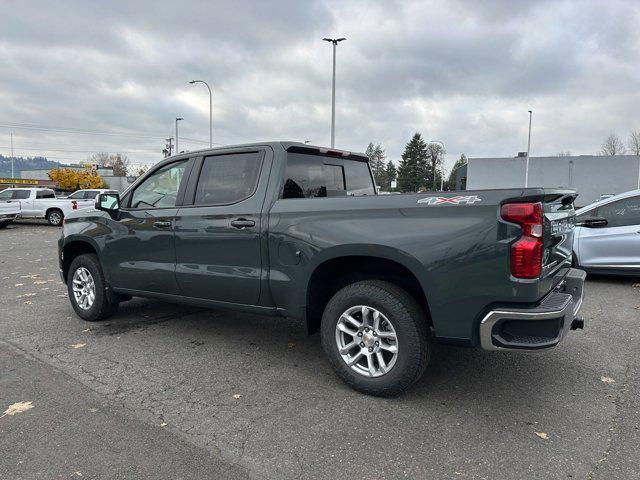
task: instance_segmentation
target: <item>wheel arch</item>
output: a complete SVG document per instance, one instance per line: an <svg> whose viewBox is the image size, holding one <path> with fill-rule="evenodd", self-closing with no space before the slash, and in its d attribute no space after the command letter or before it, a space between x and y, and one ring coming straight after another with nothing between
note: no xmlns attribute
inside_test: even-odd
<svg viewBox="0 0 640 480"><path fill-rule="evenodd" d="M327 303L336 292L348 284L363 280L371 280L375 279L388 281L406 290L418 303L424 310L427 320L431 325L431 317L425 280L420 278L416 273L420 264L416 259L405 254L401 256L395 250L388 247L376 248L368 244L360 248L344 250L338 249L331 255L326 254L309 269L309 274L305 283L304 296L305 314L308 332L313 333L319 329L321 317Z"/></svg>
<svg viewBox="0 0 640 480"><path fill-rule="evenodd" d="M48 219L49 214L54 211L60 212L61 215L64 220L65 216L64 211L59 207L54 207L56 206L52 207L49 207L45 212L44 218L47 219Z"/></svg>
<svg viewBox="0 0 640 480"><path fill-rule="evenodd" d="M66 281L70 267L74 259L83 254L95 254L100 261L99 249L96 243L92 239L80 238L70 238L65 243L62 249L61 264L61 268L63 273L63 277Z"/></svg>

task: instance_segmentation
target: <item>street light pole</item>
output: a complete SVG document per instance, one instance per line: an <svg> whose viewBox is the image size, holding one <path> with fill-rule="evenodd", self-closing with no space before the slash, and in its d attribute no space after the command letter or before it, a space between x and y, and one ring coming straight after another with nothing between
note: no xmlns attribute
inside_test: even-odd
<svg viewBox="0 0 640 480"><path fill-rule="evenodd" d="M179 149L178 132L178 122L183 120L183 118L181 117L176 117L175 122L175 148L176 154L180 153Z"/></svg>
<svg viewBox="0 0 640 480"><path fill-rule="evenodd" d="M335 39L329 38L323 38L323 41L331 42L333 46L333 62L332 85L332 102L331 125L331 148L334 148L335 144L335 90L336 68L336 48L338 43L342 41L346 40L346 38L339 38Z"/></svg>
<svg viewBox="0 0 640 480"><path fill-rule="evenodd" d="M210 128L210 147L211 149L213 144L212 141L212 93L211 89L209 85L206 81L200 80L193 80L188 83L192 84L199 83L203 83L207 88L209 92L210 106L209 110L210 116L209 126Z"/></svg>
<svg viewBox="0 0 640 480"><path fill-rule="evenodd" d="M529 170L529 160L530 150L531 136L532 114L532 110L528 110L529 116L529 123L528 138L526 158L525 173L525 188L529 187L528 186Z"/></svg>

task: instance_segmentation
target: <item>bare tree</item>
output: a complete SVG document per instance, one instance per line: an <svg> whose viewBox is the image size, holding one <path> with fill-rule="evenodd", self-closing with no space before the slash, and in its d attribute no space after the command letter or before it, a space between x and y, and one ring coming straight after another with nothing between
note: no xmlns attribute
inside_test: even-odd
<svg viewBox="0 0 640 480"><path fill-rule="evenodd" d="M438 143L433 142L429 142L426 149L427 159L430 164L430 175L432 175L432 181L433 191L437 190L437 182L438 172L441 176L440 168L444 159L446 152L442 145Z"/></svg>
<svg viewBox="0 0 640 480"><path fill-rule="evenodd" d="M640 155L640 131L636 130L631 132L630 132L628 144L627 143L628 147L632 154L636 155Z"/></svg>
<svg viewBox="0 0 640 480"><path fill-rule="evenodd" d="M607 138L602 145L601 150L601 155L609 156L625 154L626 150L624 144L620 138L614 133L611 133Z"/></svg>
<svg viewBox="0 0 640 480"><path fill-rule="evenodd" d="M99 153L95 153L88 157L86 163L92 165L96 165L101 167L105 166L110 165L110 154L103 152Z"/></svg>
<svg viewBox="0 0 640 480"><path fill-rule="evenodd" d="M556 155L559 157L564 157L571 156L571 152L569 151L561 151Z"/></svg>
<svg viewBox="0 0 640 480"><path fill-rule="evenodd" d="M99 167L109 167L113 168L114 174L116 176L127 176L130 165L130 161L127 156L120 153L112 154L106 153L94 153L87 159L86 163L92 165L96 165Z"/></svg>

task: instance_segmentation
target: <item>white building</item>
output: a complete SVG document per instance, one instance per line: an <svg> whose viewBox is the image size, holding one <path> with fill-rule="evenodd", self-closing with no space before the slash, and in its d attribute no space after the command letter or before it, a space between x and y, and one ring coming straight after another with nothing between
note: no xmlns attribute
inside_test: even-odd
<svg viewBox="0 0 640 480"><path fill-rule="evenodd" d="M579 156L531 157L529 164L529 187L567 188L577 190L579 194L575 205L584 206L598 200L602 194L616 194L640 188L640 156L632 155L600 156L590 155ZM467 170L467 182L466 186L467 190L524 187L526 157L520 156L512 158L469 158Z"/></svg>

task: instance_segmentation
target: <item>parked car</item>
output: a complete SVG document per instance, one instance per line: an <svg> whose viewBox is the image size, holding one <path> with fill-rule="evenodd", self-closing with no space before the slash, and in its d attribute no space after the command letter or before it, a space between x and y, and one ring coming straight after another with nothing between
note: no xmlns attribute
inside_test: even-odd
<svg viewBox="0 0 640 480"><path fill-rule="evenodd" d="M604 274L617 274L640 275L640 190L635 190L617 195L582 208L577 211L576 225L573 248L575 266L593 273Z"/></svg>
<svg viewBox="0 0 640 480"><path fill-rule="evenodd" d="M0 200L0 230L6 227L10 224L17 218L19 218L20 214L20 205L17 203L10 202L6 200Z"/></svg>
<svg viewBox="0 0 640 480"><path fill-rule="evenodd" d="M78 190L67 196L65 198L78 201L78 208L93 207L96 199L97 195L101 193L119 193L115 190L111 189L84 189L82 190Z"/></svg>
<svg viewBox="0 0 640 480"><path fill-rule="evenodd" d="M94 208L68 215L59 244L60 271L73 308L82 319L93 321L108 317L120 303L136 295L208 307L217 307L301 319L311 333L320 329L322 345L332 367L346 383L365 394L395 395L409 388L426 369L434 340L461 346L479 346L488 350L541 350L556 346L570 329L582 328L582 320L576 317L581 304L585 272L571 268L575 191L537 188L376 196L374 181L365 155L295 143L272 142L198 151L174 156L156 165L123 194L100 194Z"/></svg>
<svg viewBox="0 0 640 480"><path fill-rule="evenodd" d="M60 199L56 198L54 190L45 188L9 188L0 192L0 201L6 201L20 204L20 214L21 218L45 218L50 225L57 226L62 225L64 217L73 211L82 208L90 207L92 205L87 204L80 206L77 200Z"/></svg>

